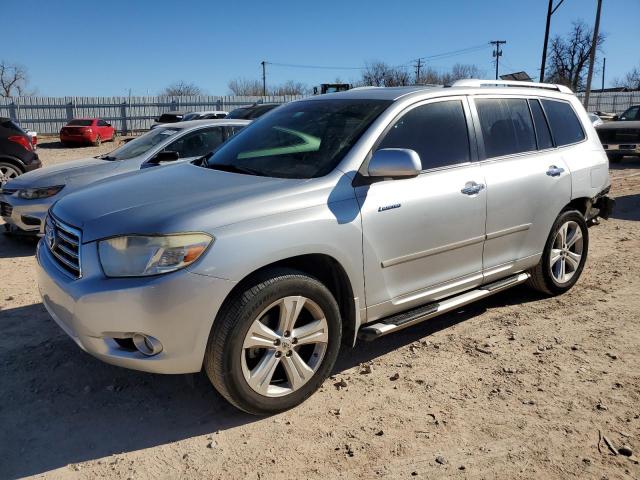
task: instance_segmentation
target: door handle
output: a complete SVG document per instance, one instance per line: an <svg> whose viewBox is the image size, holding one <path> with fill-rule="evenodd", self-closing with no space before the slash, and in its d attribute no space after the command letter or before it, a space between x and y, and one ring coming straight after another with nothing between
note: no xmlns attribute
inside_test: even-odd
<svg viewBox="0 0 640 480"><path fill-rule="evenodd" d="M477 194L486 187L485 186L485 185L481 183L476 183L475 181L471 181L466 183L464 188L461 189L461 193L462 193L466 195L473 195Z"/></svg>
<svg viewBox="0 0 640 480"><path fill-rule="evenodd" d="M554 166L556 165L551 165L547 171L546 174L549 176L556 177L561 175L564 171L564 169L560 167Z"/></svg>

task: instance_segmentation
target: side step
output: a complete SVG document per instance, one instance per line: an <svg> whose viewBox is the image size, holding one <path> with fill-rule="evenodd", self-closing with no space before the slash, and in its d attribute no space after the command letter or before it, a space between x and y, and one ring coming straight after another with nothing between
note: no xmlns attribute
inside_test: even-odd
<svg viewBox="0 0 640 480"><path fill-rule="evenodd" d="M513 276L508 277L441 301L429 304L386 318L375 323L366 325L361 328L358 333L358 338L366 341L370 341L393 332L395 332L450 311L524 282L531 276L527 273L521 273Z"/></svg>

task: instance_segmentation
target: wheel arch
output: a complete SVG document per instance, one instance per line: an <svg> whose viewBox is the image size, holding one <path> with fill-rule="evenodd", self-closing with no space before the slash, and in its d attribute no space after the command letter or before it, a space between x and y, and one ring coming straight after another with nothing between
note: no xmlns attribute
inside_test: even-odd
<svg viewBox="0 0 640 480"><path fill-rule="evenodd" d="M20 170L21 174L25 173L26 170L24 164L19 160L15 158L7 156L0 156L0 162L7 163L8 163L16 167Z"/></svg>
<svg viewBox="0 0 640 480"><path fill-rule="evenodd" d="M342 332L343 344L353 345L360 322L359 317L359 307L355 299L353 286L345 269L338 260L327 254L314 253L294 256L278 260L258 268L243 277L228 294L218 312L225 312L224 307L238 292L242 292L251 285L263 280L268 276L269 272L284 268L299 271L317 279L329 289L338 304L342 321Z"/></svg>

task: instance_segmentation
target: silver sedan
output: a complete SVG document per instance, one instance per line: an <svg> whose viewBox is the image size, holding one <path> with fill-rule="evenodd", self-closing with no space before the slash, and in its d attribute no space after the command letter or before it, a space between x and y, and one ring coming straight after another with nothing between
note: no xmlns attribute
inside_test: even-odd
<svg viewBox="0 0 640 480"><path fill-rule="evenodd" d="M44 220L50 206L64 196L99 180L169 162L182 161L192 161L213 151L225 141L251 122L246 120L225 120L197 120L164 125L126 143L110 153L93 158L83 159L43 168L25 174L6 183L0 191L0 214L5 222L5 229L11 232L41 235L44 233Z"/></svg>

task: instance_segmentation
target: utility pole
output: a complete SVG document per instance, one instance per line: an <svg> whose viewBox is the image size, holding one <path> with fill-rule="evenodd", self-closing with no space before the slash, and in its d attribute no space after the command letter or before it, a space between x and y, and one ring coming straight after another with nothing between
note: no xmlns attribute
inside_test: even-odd
<svg viewBox="0 0 640 480"><path fill-rule="evenodd" d="M493 52L493 56L495 57L496 61L495 79L498 80L499 76L499 57L502 56L502 51L500 47L500 45L506 44L507 42L503 40L498 40L489 42L491 44L496 46Z"/></svg>
<svg viewBox="0 0 640 480"><path fill-rule="evenodd" d="M421 65L421 59L419 58L415 61L417 62L415 66L416 70L416 84L420 82L420 75Z"/></svg>
<svg viewBox="0 0 640 480"><path fill-rule="evenodd" d="M263 96L266 96L266 61L263 60L261 63L262 67L262 72L263 90Z"/></svg>
<svg viewBox="0 0 640 480"><path fill-rule="evenodd" d="M564 1L565 0L560 0L558 4L553 8L553 0L549 0L544 41L539 80L540 84L544 82L545 69L547 53L548 41L550 29L550 25L551 17Z"/></svg>
<svg viewBox="0 0 640 480"><path fill-rule="evenodd" d="M592 43L590 53L590 59L585 94L584 103L585 109L588 109L590 93L596 53L598 41L600 20L601 14L602 0L598 0L597 10Z"/></svg>
<svg viewBox="0 0 640 480"><path fill-rule="evenodd" d="M601 87L601 91L604 92L605 78L606 62L606 58L607 57L603 58L602 77Z"/></svg>

